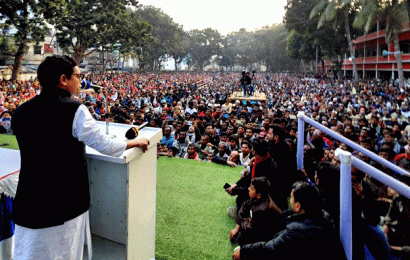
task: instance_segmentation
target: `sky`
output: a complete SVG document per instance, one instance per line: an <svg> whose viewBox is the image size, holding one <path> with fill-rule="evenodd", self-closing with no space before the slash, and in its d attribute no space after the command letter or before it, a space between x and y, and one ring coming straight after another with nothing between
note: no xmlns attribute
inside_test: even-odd
<svg viewBox="0 0 410 260"><path fill-rule="evenodd" d="M184 30L188 31L193 29L197 29L201 30L209 27L217 30L223 35L227 35L229 32L238 31L243 27L248 31L261 28L266 25L271 25L281 23L285 12L284 7L286 4L287 0L254 0L248 1L238 0L234 1L230 0L207 0L203 1L193 0L139 0L139 4L146 5L152 5L163 10L162 11L172 17L175 22L183 26Z"/></svg>

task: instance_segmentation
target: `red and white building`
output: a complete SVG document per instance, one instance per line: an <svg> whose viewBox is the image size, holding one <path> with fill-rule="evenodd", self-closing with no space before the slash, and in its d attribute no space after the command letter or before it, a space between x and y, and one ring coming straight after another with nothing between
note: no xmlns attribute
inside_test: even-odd
<svg viewBox="0 0 410 260"><path fill-rule="evenodd" d="M353 44L355 51L356 62L359 78L371 77L372 78L381 78L386 80L392 78L397 79L398 75L395 55L392 54L385 57L382 55L383 49L394 54L395 51L393 43L387 46L385 36L385 23L379 22L373 26L369 33L357 38L353 42ZM402 54L404 77L406 78L410 78L410 24L407 24L399 35L400 49ZM353 65L351 59L349 59L350 54L346 54L342 67L342 69L347 76L353 76Z"/></svg>

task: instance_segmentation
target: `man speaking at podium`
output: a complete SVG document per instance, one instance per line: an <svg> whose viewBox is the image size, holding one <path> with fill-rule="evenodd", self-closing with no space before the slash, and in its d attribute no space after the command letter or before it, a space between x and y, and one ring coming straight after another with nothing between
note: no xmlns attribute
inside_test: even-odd
<svg viewBox="0 0 410 260"><path fill-rule="evenodd" d="M41 260L61 259L74 260L83 259L84 240L87 236L87 245L90 253L89 217L90 197L87 168L85 153L85 144L104 154L119 157L127 149L134 147L140 147L145 152L149 144L149 140L143 138L124 141L115 140L102 133L86 107L70 97L80 92L80 85L83 75L74 60L67 56L59 56L55 55L46 58L40 65L37 72L42 89L41 94L21 105L16 111L12 119L12 127L20 148L21 160L21 167L18 185L13 207L12 218L16 224L15 239L14 260L26 259Z"/></svg>

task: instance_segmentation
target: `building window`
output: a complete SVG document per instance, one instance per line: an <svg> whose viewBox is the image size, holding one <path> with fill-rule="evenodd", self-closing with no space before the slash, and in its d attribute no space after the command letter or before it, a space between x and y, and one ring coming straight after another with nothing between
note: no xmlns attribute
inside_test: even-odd
<svg viewBox="0 0 410 260"><path fill-rule="evenodd" d="M363 49L356 49L355 52L355 57L358 58L363 58Z"/></svg>
<svg viewBox="0 0 410 260"><path fill-rule="evenodd" d="M373 47L366 47L366 57L375 57L376 55L376 47L372 46Z"/></svg>
<svg viewBox="0 0 410 260"><path fill-rule="evenodd" d="M400 51L402 51L404 53L410 53L410 41L403 41L401 42L400 43Z"/></svg>
<svg viewBox="0 0 410 260"><path fill-rule="evenodd" d="M34 46L34 54L37 55L41 55L42 53L42 46L41 45L38 45Z"/></svg>
<svg viewBox="0 0 410 260"><path fill-rule="evenodd" d="M379 46L378 55L381 56L382 56L383 49L384 50L388 51L388 49L387 45L383 44L385 45L381 45Z"/></svg>

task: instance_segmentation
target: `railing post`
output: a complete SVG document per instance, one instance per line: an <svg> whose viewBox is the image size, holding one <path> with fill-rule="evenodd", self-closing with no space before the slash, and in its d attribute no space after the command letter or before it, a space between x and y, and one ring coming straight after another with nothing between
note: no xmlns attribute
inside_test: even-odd
<svg viewBox="0 0 410 260"><path fill-rule="evenodd" d="M303 170L303 164L304 146L304 141L305 123L303 119L301 118L305 115L304 114L303 112L299 112L297 116L298 118L298 129L297 148L297 169L299 170Z"/></svg>
<svg viewBox="0 0 410 260"><path fill-rule="evenodd" d="M339 148L335 152L335 156L339 157L341 162L340 167L340 237L348 260L352 260L352 196L351 173L351 166L352 164L351 153L350 153Z"/></svg>

